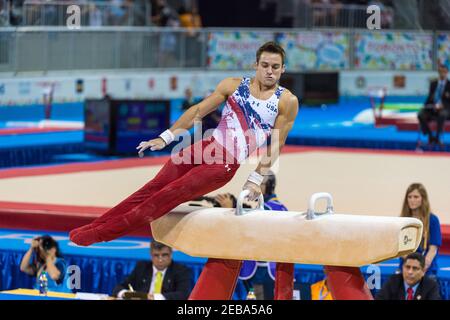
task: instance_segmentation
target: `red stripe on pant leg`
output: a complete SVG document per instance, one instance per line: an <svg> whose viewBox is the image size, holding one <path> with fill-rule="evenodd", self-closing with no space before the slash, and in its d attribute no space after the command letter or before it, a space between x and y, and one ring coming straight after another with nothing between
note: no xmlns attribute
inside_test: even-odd
<svg viewBox="0 0 450 320"><path fill-rule="evenodd" d="M124 208L131 208L129 211L122 214L120 208L109 212L105 216L105 221L100 224L91 224L71 231L70 236L71 241L79 245L87 246L97 242L108 241L124 236L134 230L166 214L181 203L191 200L215 190L223 186L231 180L239 167L239 164L203 164L195 166L191 169L192 164L173 165L170 160L162 170L170 172L170 170L164 170L168 166L172 166L173 170L177 171L176 176L183 175L163 187L146 200L134 206L131 205L136 201L122 204ZM160 173L152 182L152 184L157 181L159 185L160 179ZM201 142L206 146L213 140ZM188 155L192 159L193 153ZM190 169L186 173L184 168ZM139 198L142 198L142 194L139 194Z"/></svg>
<svg viewBox="0 0 450 320"><path fill-rule="evenodd" d="M201 273L189 298L189 300L231 300L234 292L242 264L242 261L238 260L231 260L217 259L209 258Z"/></svg>
<svg viewBox="0 0 450 320"><path fill-rule="evenodd" d="M148 182L142 187L117 205L109 210L101 216L94 220L91 225L97 226L117 216L122 216L134 208L150 198L157 192L170 183L186 174L193 166L183 164L175 165L170 158L153 179Z"/></svg>
<svg viewBox="0 0 450 320"><path fill-rule="evenodd" d="M117 219L121 220L125 214L141 204L150 198L163 187L173 181L182 176L194 166L183 164L176 165L169 159L155 177L138 190L114 207L109 210L93 221L91 223L75 229L71 233L71 240L73 236L82 232L87 231L90 235L89 237L99 238L95 235L88 231L93 228L98 227L113 219ZM148 225L148 221L143 221L129 228L128 229L128 233Z"/></svg>
<svg viewBox="0 0 450 320"><path fill-rule="evenodd" d="M353 267L347 267L325 266L324 270L327 277L327 284L332 296L334 300L373 300L373 297L363 277L359 268Z"/></svg>
<svg viewBox="0 0 450 320"><path fill-rule="evenodd" d="M183 163L175 164L171 156L153 179L146 183L145 185L114 207L100 217L93 221L90 227L99 225L117 216L122 216L134 208L150 198L157 192L170 183L180 178L184 175L191 169L194 167L194 151L197 145L206 145L211 142L200 141L195 144L190 145L179 152L177 160L183 159ZM186 158L182 156L187 154ZM184 160L188 161L186 164Z"/></svg>
<svg viewBox="0 0 450 320"><path fill-rule="evenodd" d="M276 263L276 273L274 299L277 300L293 300L294 280L294 264L290 263Z"/></svg>
<svg viewBox="0 0 450 320"><path fill-rule="evenodd" d="M208 165L204 164L195 167L189 171L182 177L172 182L157 192L149 199L138 205L125 214L111 218L101 225L94 226L95 230L89 229L90 230L80 229L84 233L79 233L75 236L70 239L77 244L86 245L101 241L109 241L121 237L142 226L166 214L171 210L180 204L198 197L220 188L232 179L240 165L229 165L230 172L224 165Z"/></svg>

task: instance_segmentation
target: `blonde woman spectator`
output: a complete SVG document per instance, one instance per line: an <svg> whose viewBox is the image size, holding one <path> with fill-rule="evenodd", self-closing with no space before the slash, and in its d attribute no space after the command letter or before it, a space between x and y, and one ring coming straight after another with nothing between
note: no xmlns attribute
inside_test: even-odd
<svg viewBox="0 0 450 320"><path fill-rule="evenodd" d="M425 267L424 269L427 275L432 275L436 276L438 269L437 261L438 251L442 243L441 229L438 217L431 212L430 204L427 192L424 186L419 183L413 183L407 189L403 203L401 215L403 217L413 217L421 220L423 224L423 232L422 241L417 251L425 257ZM400 260L400 269L402 269L403 259Z"/></svg>

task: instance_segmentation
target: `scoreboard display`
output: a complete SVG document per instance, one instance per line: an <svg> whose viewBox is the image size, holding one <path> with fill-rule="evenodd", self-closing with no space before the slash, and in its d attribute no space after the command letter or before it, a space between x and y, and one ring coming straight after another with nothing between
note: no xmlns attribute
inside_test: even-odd
<svg viewBox="0 0 450 320"><path fill-rule="evenodd" d="M88 150L97 151L110 154L121 154L136 153L136 147L141 141L153 139L170 126L170 102L167 100L122 100L106 99L96 100L88 99L85 103L85 145Z"/></svg>
<svg viewBox="0 0 450 320"><path fill-rule="evenodd" d="M108 153L110 150L111 120L111 111L109 99L100 99L98 100L86 100L84 107L84 119L85 123L84 134L84 143L87 150L96 151L104 153Z"/></svg>

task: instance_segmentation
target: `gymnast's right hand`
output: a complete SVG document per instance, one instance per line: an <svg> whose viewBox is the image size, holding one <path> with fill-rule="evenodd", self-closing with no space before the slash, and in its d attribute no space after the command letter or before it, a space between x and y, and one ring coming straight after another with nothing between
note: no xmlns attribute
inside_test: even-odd
<svg viewBox="0 0 450 320"><path fill-rule="evenodd" d="M166 145L165 141L161 138L160 137L147 141L142 141L136 149L138 150L139 157L143 157L144 155L144 151L149 148L150 148L151 151L155 151L163 149Z"/></svg>

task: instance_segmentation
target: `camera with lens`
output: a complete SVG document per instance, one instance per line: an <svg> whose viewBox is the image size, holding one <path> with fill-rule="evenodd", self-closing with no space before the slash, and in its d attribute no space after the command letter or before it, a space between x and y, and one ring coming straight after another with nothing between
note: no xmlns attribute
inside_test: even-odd
<svg viewBox="0 0 450 320"><path fill-rule="evenodd" d="M41 249L46 253L47 251L56 246L56 241L51 237L47 235L43 235L45 236L38 237L34 239L39 242L39 246L38 246L34 249L37 256L40 261L42 259L40 253Z"/></svg>

